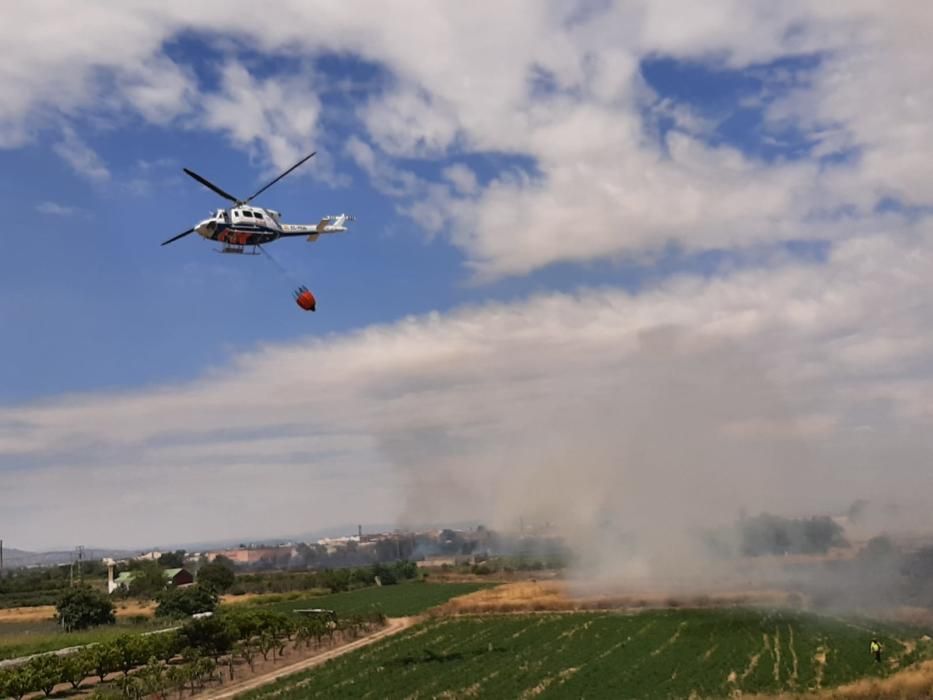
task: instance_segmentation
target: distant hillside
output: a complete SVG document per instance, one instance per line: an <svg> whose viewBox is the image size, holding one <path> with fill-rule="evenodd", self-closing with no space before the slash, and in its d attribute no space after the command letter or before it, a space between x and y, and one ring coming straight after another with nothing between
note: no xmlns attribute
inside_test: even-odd
<svg viewBox="0 0 933 700"><path fill-rule="evenodd" d="M51 566L72 563L76 553L72 550L64 551L34 552L4 547L3 552L3 563L4 569L10 569L37 566ZM85 548L84 553L84 560L97 560L107 557L117 559L132 556L132 552L120 550L90 549Z"/></svg>

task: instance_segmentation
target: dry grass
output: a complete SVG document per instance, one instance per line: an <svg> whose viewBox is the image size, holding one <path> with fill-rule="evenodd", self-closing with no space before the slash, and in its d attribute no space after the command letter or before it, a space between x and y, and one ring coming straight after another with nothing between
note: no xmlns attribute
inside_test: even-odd
<svg viewBox="0 0 933 700"><path fill-rule="evenodd" d="M56 611L53 605L9 608L0 609L0 624L9 623L23 623L46 622L54 619ZM116 614L117 618L145 617L150 618L155 614L156 603L152 601L126 600L116 601ZM224 595L220 601L225 604L236 604L256 601L269 594L246 594L237 596Z"/></svg>
<svg viewBox="0 0 933 700"><path fill-rule="evenodd" d="M586 589L568 582L553 581L545 582L530 582L524 581L502 585L456 598L436 609L434 614L441 615L596 610L658 608L702 608L746 604L762 604L779 605L786 602L788 594L778 591L723 592L701 595L678 595L667 592L655 592L615 594Z"/></svg>
<svg viewBox="0 0 933 700"><path fill-rule="evenodd" d="M44 622L55 619L56 610L54 606L49 605L45 606L38 606L0 609L0 624L9 623L21 623ZM116 616L120 618L141 617L153 617L155 609L155 603L148 601L127 600L116 603Z"/></svg>
<svg viewBox="0 0 933 700"><path fill-rule="evenodd" d="M767 695L752 695L742 696L752 700L913 700L923 698L933 698L933 660L920 663L883 679L863 679L829 690L814 693Z"/></svg>
<svg viewBox="0 0 933 700"><path fill-rule="evenodd" d="M8 608L0 609L0 624L7 623L21 623L42 622L50 620L54 618L55 612L54 606L33 606L31 607Z"/></svg>

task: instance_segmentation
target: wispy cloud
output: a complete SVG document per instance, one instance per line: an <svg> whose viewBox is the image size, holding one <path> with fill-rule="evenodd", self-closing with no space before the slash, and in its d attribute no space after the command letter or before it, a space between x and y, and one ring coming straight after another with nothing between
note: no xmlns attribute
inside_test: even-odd
<svg viewBox="0 0 933 700"><path fill-rule="evenodd" d="M81 208L61 204L50 201L45 201L36 205L36 210L40 213L55 216L73 216L83 212Z"/></svg>
<svg viewBox="0 0 933 700"><path fill-rule="evenodd" d="M869 2L828 8L792 2L771 13L725 0L695 6L688 2L608 3L581 14L575 7L518 1L499 9L492 25L483 5L424 5L413 19L390 2L364 14L347 7L324 13L296 2L270 14L246 2L222 18L206 7L159 6L143 23L136 8L83 3L79 9L19 6L9 23L24 29L8 39L22 66L0 79L5 101L0 107L0 121L15 146L49 110L70 116L84 109L130 111L147 121L166 126L180 115L193 115L187 125L226 134L232 143L281 169L294 162L312 142L327 142L324 77L310 68L322 54L335 54L378 66L385 80L361 98L351 127L362 126L364 141L387 157L387 167L405 166L408 159L443 159L452 154L516 153L536 165L535 177L484 176L484 186L438 202L436 190L394 192L409 212L445 206L430 219L485 279L527 273L551 264L657 251L672 242L698 251L806 236L831 240L854 229L813 225L826 210L869 212L892 195L915 205L931 205L925 154L933 95L927 86L933 60L922 45L923 29L933 27L933 10L922 2L895 14ZM764 102L744 104L767 105L761 132L776 125L817 144L809 159L764 162L737 146L710 141L710 126L676 96L655 95L640 71L646 56L705 64L760 81ZM287 54L302 64L285 75L261 70L235 53L225 55L218 90L198 89L195 73L165 53L172 36L199 31L248 37L260 53ZM57 149L74 168L96 182L108 179L107 168L75 135L67 133ZM646 105L672 123L663 143L647 138ZM310 172L336 185L347 181L325 151ZM801 55L821 57L797 77L791 69L768 64ZM81 13L81 36L63 30L78 21L68 13ZM842 148L862 157L833 162Z"/></svg>
<svg viewBox="0 0 933 700"><path fill-rule="evenodd" d="M124 544L298 532L337 522L471 518L508 526L519 514L560 524L580 536L590 535L607 512L633 530L729 521L740 507L793 511L836 507L868 493L887 499L933 492L929 472L919 468L933 420L933 377L925 360L933 349L933 298L928 283L933 245L881 236L838 245L826 267L786 263L772 271L748 270L720 280L676 279L637 296L613 289L541 296L509 304L491 304L365 328L355 333L257 348L199 381L145 390L86 394L0 408L0 467L6 475L5 499L18 509L0 509L0 528L16 542L51 543L68 523L69 536L86 542ZM884 481L875 476L878 463L886 464Z"/></svg>
<svg viewBox="0 0 933 700"><path fill-rule="evenodd" d="M54 151L78 174L91 181L99 184L109 181L112 175L98 154L87 145L76 133L73 128L66 126L62 131L62 139L53 146Z"/></svg>

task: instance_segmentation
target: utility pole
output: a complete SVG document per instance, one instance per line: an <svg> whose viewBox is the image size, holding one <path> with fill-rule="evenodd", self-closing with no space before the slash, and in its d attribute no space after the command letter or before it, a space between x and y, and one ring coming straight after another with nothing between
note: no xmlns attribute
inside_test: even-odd
<svg viewBox="0 0 933 700"><path fill-rule="evenodd" d="M83 569L82 565L84 550L84 546L80 544L77 548L78 556L78 562L79 584L83 585L84 581L83 576Z"/></svg>

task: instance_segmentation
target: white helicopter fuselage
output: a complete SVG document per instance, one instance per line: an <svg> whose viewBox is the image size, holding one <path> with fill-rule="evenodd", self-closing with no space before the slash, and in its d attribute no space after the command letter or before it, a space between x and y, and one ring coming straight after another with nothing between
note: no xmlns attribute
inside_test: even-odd
<svg viewBox="0 0 933 700"><path fill-rule="evenodd" d="M211 217L200 222L194 227L194 231L206 239L215 240L228 246L254 246L266 244L283 237L306 236L308 241L314 241L323 233L339 233L347 231L346 222L353 220L349 215L327 216L323 218L316 224L290 224L281 222L281 214L273 210L250 206L239 206L233 208L216 210Z"/></svg>

